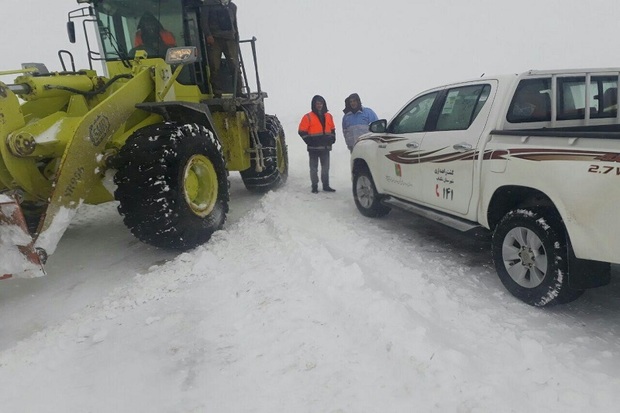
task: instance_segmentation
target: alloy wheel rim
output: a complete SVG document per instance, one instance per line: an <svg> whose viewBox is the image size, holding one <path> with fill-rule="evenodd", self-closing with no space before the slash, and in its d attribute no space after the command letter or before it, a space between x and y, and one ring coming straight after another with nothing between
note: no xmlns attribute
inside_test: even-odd
<svg viewBox="0 0 620 413"><path fill-rule="evenodd" d="M534 288L540 285L543 281L548 270L548 257L542 241L534 231L520 226L509 231L505 237L502 246L502 256L505 268L511 278L519 285L525 288Z"/></svg>
<svg viewBox="0 0 620 413"><path fill-rule="evenodd" d="M358 178L356 185L356 192L358 201L362 207L366 209L370 208L374 201L374 192L372 188L372 184L369 178L363 175Z"/></svg>

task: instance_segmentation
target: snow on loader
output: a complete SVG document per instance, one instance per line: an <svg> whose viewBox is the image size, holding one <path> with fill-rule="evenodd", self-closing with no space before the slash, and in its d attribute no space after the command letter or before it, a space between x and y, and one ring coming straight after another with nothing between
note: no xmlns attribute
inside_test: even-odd
<svg viewBox="0 0 620 413"><path fill-rule="evenodd" d="M247 190L262 192L277 188L286 181L288 170L287 148L281 124L275 116L265 114L264 100L268 95L261 90L256 55L255 38L238 42L239 66L233 67L223 58L220 83L226 86L223 94L214 94L211 85L205 37L201 28L201 7L207 6L198 0L77 0L81 7L69 13L68 31L70 42L76 42L75 20L81 22L87 47L90 69L76 71L72 54L65 50L58 51L63 71L49 73L42 64L23 64L22 70L0 72L1 76L18 75L12 83L0 83L0 277L43 275L46 257L53 252L79 206L117 200L125 224L138 239L156 247L187 250L206 242L225 222L229 200L228 171L239 171ZM140 36L140 23L146 14L158 19L163 40L150 47ZM254 71L246 72L242 51L243 47L251 49ZM100 62L106 76L98 75L92 66Z"/></svg>

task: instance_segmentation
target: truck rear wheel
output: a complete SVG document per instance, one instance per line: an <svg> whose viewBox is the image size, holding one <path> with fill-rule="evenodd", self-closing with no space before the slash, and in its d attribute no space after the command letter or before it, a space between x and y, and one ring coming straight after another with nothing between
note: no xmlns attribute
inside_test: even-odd
<svg viewBox="0 0 620 413"><path fill-rule="evenodd" d="M493 258L499 278L511 294L528 304L536 306L545 306L573 301L583 294L584 290L574 290L569 287L568 260L568 247L564 228L556 213L548 209L529 209L525 208L511 211L504 217L495 229L492 242Z"/></svg>
<svg viewBox="0 0 620 413"><path fill-rule="evenodd" d="M270 115L266 115L266 130L259 133L259 140L262 146L262 154L265 166L261 172L256 172L256 159L252 160L250 168L240 172L244 184L248 190L255 192L264 193L281 186L286 182L288 175L288 153L283 129L277 117Z"/></svg>
<svg viewBox="0 0 620 413"><path fill-rule="evenodd" d="M145 127L133 133L121 149L115 164L117 171L114 180L117 186L114 197L120 202L119 211L124 219L124 223L137 238L144 242L157 247L184 250L191 249L208 241L212 234L223 226L228 210L229 190L226 166L221 146L210 130L197 124L164 123Z"/></svg>
<svg viewBox="0 0 620 413"><path fill-rule="evenodd" d="M380 198L371 175L367 168L363 168L355 168L353 174L353 195L355 204L358 209L364 216L371 217L381 217L386 215L390 212L390 208L380 203Z"/></svg>

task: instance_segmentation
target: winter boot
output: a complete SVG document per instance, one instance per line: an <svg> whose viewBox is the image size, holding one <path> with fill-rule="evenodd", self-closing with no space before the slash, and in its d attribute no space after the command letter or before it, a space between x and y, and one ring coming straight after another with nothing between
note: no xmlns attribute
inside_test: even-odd
<svg viewBox="0 0 620 413"><path fill-rule="evenodd" d="M328 185L324 185L323 187L323 191L328 192L335 192L336 190L332 188Z"/></svg>
<svg viewBox="0 0 620 413"><path fill-rule="evenodd" d="M311 192L314 193L318 193L318 186L316 185L312 185L312 189Z"/></svg>

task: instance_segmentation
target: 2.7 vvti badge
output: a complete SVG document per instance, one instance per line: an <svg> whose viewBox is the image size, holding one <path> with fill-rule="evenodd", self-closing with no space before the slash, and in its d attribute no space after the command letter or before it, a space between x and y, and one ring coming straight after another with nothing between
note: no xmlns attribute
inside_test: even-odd
<svg viewBox="0 0 620 413"><path fill-rule="evenodd" d="M510 293L529 304L539 306L569 302L579 297L585 289L608 284L610 277L610 263L620 263L620 244L615 236L620 230L617 207L620 202L620 119L617 107L619 69L531 71L517 75L491 76L434 88L414 97L390 121L378 120L370 125L370 133L360 138L352 153L351 163L355 203L362 214L372 217L384 216L393 206L419 214L464 231L480 226L493 231L492 251L497 273Z"/></svg>

